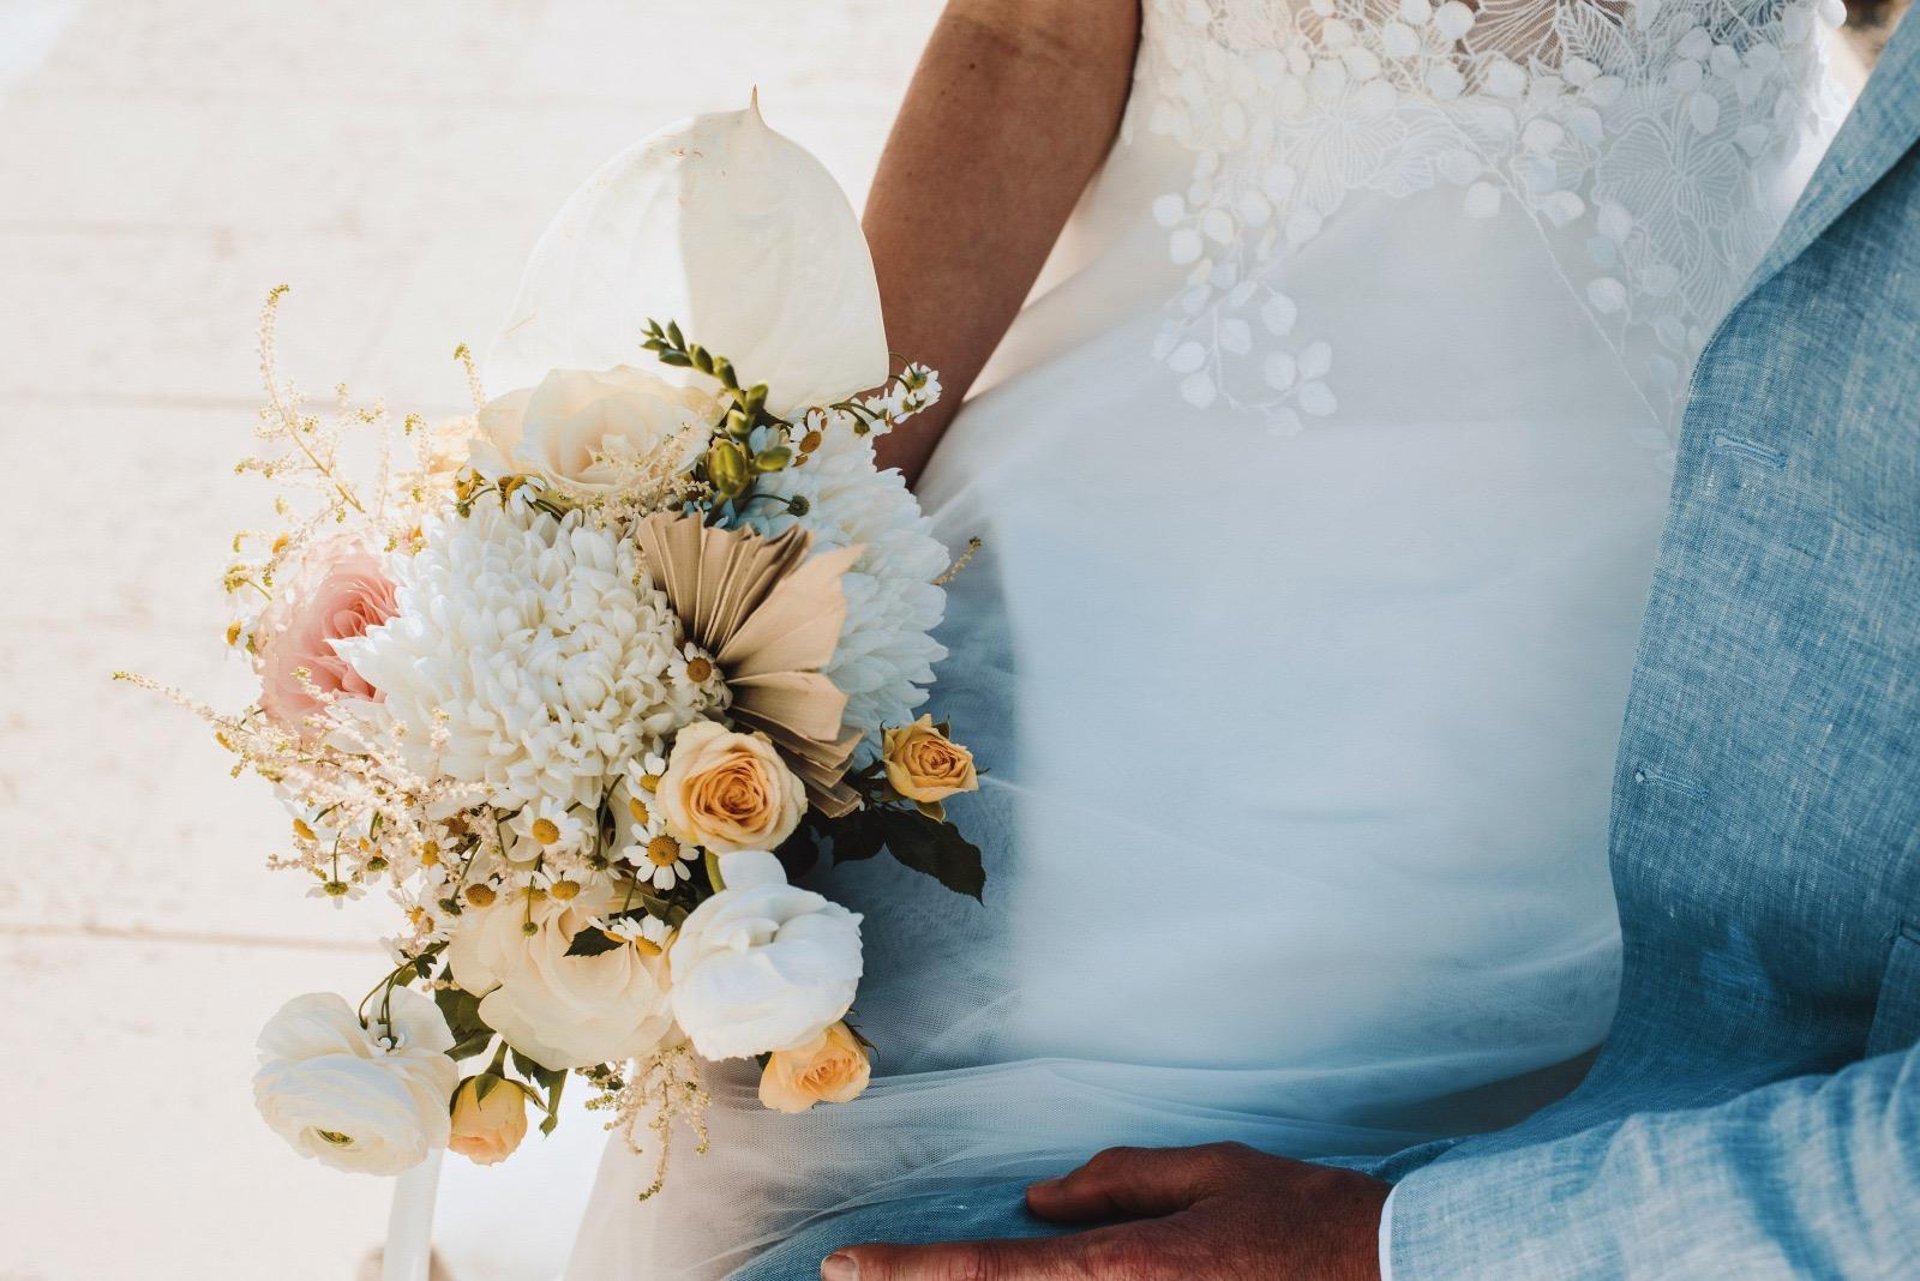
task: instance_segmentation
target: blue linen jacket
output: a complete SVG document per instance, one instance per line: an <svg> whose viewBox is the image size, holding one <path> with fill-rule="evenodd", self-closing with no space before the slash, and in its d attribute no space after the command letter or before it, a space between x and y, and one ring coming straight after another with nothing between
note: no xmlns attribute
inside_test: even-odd
<svg viewBox="0 0 1920 1281"><path fill-rule="evenodd" d="M1572 1095L1510 1130L1401 1153L1379 1172L1397 1178L1389 1244L1394 1279L1920 1277L1920 487L1920 22L1906 21L1768 256L1699 361L1617 765L1610 845L1626 948L1620 1013L1590 1075Z"/></svg>

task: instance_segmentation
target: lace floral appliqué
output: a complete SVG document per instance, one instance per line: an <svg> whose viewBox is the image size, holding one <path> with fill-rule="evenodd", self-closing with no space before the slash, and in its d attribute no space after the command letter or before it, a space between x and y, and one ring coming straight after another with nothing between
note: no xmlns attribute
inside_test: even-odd
<svg viewBox="0 0 1920 1281"><path fill-rule="evenodd" d="M1173 260L1191 270L1155 345L1189 403L1255 410L1281 434L1337 411L1334 353L1277 283L1286 256L1313 239L1355 190L1399 196L1450 185L1470 217L1495 218L1510 204L1580 250L1561 254L1563 270L1663 421L1671 423L1693 359L1778 228L1779 202L1766 194L1829 114L1817 22L1838 23L1840 0L1486 0L1477 8L1445 0L1150 0L1137 86L1124 137L1141 128L1176 139L1195 153L1188 189L1162 195L1153 206ZM1667 431L1649 427L1647 444L1667 447Z"/></svg>

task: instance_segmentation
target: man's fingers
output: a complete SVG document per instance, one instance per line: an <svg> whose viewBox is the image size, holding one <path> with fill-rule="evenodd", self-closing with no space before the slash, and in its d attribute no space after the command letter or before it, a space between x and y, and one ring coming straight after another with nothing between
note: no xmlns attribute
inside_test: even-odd
<svg viewBox="0 0 1920 1281"><path fill-rule="evenodd" d="M1131 1217L1156 1217L1178 1212L1230 1185L1233 1179L1257 1153L1240 1144L1214 1144L1201 1147L1161 1149L1119 1148L1105 1150L1081 1167L1059 1179L1033 1185L1027 1193L1028 1206L1039 1216L1055 1221L1082 1222Z"/></svg>
<svg viewBox="0 0 1920 1281"><path fill-rule="evenodd" d="M822 1264L822 1281L1121 1281L1171 1281L1191 1275L1174 1254L1162 1248L1152 1225L1126 1225L1052 1238L913 1246L876 1244L845 1247Z"/></svg>
<svg viewBox="0 0 1920 1281"><path fill-rule="evenodd" d="M1076 1247L1060 1244L1062 1240L1002 1241L915 1246L877 1244L848 1247L829 1257L822 1265L822 1281L1060 1281L1085 1279L1089 1272L1079 1264Z"/></svg>

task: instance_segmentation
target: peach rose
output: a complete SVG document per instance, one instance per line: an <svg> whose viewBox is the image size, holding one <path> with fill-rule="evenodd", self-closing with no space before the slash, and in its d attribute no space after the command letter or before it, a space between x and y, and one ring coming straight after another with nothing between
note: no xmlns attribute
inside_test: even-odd
<svg viewBox="0 0 1920 1281"><path fill-rule="evenodd" d="M302 730L306 718L320 711L323 705L306 686L345 698L377 700L380 693L338 653L337 642L357 638L388 620L395 612L395 585L386 577L380 557L361 542L348 535L334 535L308 544L278 570L274 599L261 614L255 640L255 666L262 683L261 706L268 716L288 730Z"/></svg>
<svg viewBox="0 0 1920 1281"><path fill-rule="evenodd" d="M524 1139L528 1129L525 1089L516 1082L488 1074L465 1079L459 1086L452 1099L450 1149L480 1165L493 1165L511 1155ZM483 1081L489 1083L483 1098L481 1087Z"/></svg>
<svg viewBox="0 0 1920 1281"><path fill-rule="evenodd" d="M796 1049L772 1052L764 1069L759 1088L759 1098L766 1108L787 1113L803 1113L819 1102L843 1103L852 1101L867 1088L872 1068L866 1049L843 1021L826 1028L814 1041Z"/></svg>
<svg viewBox="0 0 1920 1281"><path fill-rule="evenodd" d="M977 791L978 783L973 756L968 749L951 741L932 721L931 715L923 715L911 726L883 731L883 757L888 782L901 797L933 805L956 793Z"/></svg>
<svg viewBox="0 0 1920 1281"><path fill-rule="evenodd" d="M747 850L772 851L795 830L807 806L804 788L764 735L735 733L712 721L698 721L679 731L655 797L662 817L678 837L719 854Z"/></svg>

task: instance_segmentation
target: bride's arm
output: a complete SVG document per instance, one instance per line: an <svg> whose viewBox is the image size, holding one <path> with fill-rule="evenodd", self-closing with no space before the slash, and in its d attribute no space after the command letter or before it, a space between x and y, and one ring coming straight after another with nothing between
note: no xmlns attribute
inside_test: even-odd
<svg viewBox="0 0 1920 1281"><path fill-rule="evenodd" d="M891 348L939 370L944 390L941 404L879 442L881 461L915 479L974 379L1016 315L1070 211L1112 143L1128 91L1139 22L1138 0L950 0L922 58L887 143L866 209L863 226L873 251Z"/></svg>

